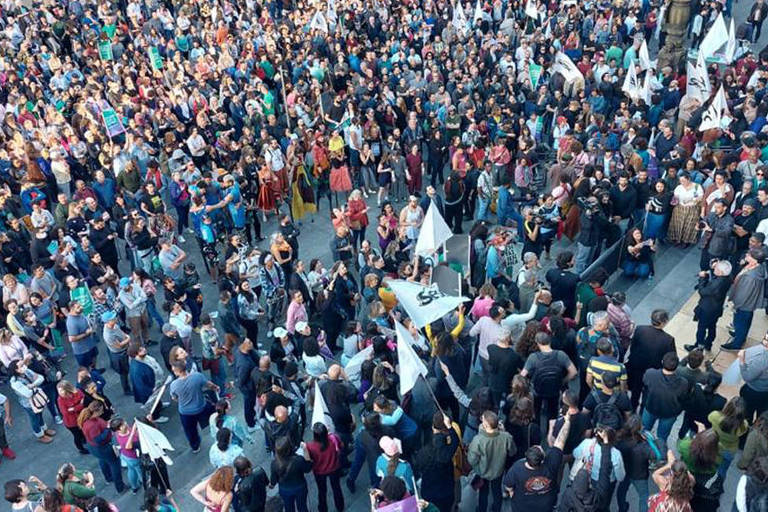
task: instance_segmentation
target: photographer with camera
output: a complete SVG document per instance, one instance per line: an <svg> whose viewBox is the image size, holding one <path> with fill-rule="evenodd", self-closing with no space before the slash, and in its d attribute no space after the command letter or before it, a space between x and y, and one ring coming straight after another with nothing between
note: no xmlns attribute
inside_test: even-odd
<svg viewBox="0 0 768 512"><path fill-rule="evenodd" d="M706 351L710 351L716 335L716 325L723 312L724 303L731 285L731 277L732 267L730 261L714 259L710 264L710 271L699 271L699 280L696 286L700 297L698 304L694 309L694 320L698 322L695 345L685 345L685 349L689 351L697 347L703 347Z"/></svg>
<svg viewBox="0 0 768 512"><path fill-rule="evenodd" d="M596 197L590 196L586 198L577 198L580 210L580 222L581 228L577 238L577 250L575 258L574 272L580 274L591 264L594 253L600 239L600 231L609 224L608 218L604 215Z"/></svg>

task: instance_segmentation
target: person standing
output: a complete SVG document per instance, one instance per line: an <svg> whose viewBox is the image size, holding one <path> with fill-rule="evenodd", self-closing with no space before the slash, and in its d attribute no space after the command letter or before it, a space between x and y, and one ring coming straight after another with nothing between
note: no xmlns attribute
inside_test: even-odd
<svg viewBox="0 0 768 512"><path fill-rule="evenodd" d="M140 283L133 282L130 277L122 277L119 282L120 288L118 298L125 308L126 321L131 332L132 337L135 342L142 344L148 344L149 340L149 317L147 311L147 297Z"/></svg>
<svg viewBox="0 0 768 512"><path fill-rule="evenodd" d="M266 497L266 493L269 480L264 470L259 467L253 467L249 459L244 456L239 456L234 460L235 476L233 492L234 496L233 501L235 512L260 512L265 510Z"/></svg>
<svg viewBox="0 0 768 512"><path fill-rule="evenodd" d="M128 357L130 358L129 373L133 391L134 401L139 404L144 404L148 402L154 392L162 385L164 373L158 362L153 357L148 355L146 347L133 344L128 349ZM166 423L168 418L160 414L163 407L170 404L166 402L159 401L152 412L152 422L159 424Z"/></svg>
<svg viewBox="0 0 768 512"><path fill-rule="evenodd" d="M686 378L676 373L679 362L677 353L671 352L663 356L661 369L649 369L643 378L644 389L643 394L643 404L642 423L645 430L651 431L658 420L657 438L666 442L677 417L683 410L683 404L690 394L691 386Z"/></svg>
<svg viewBox="0 0 768 512"><path fill-rule="evenodd" d="M238 346L234 359L234 374L235 384L243 395L244 416L249 432L253 433L256 429L256 415L255 411L256 399L256 390L255 385L250 376L252 371L258 367L258 355L254 348L252 341L247 338Z"/></svg>
<svg viewBox="0 0 768 512"><path fill-rule="evenodd" d="M122 493L125 487L122 477L120 461L112 447L112 433L107 422L102 416L104 412L104 407L100 401L93 401L81 412L78 418L78 425L81 429L86 439L89 452L98 459L99 465L107 482L113 483L118 494Z"/></svg>
<svg viewBox="0 0 768 512"><path fill-rule="evenodd" d="M489 492L493 497L492 512L500 512L502 504L502 492L501 485L506 465L507 458L516 452L516 447L512 436L499 428L499 420L497 414L489 410L482 413L482 423L477 435L473 438L468 451L468 461L475 471L478 477L484 481L479 493L479 502L477 511L484 512L488 509L488 501Z"/></svg>
<svg viewBox="0 0 768 512"><path fill-rule="evenodd" d="M631 393L632 406L633 410L637 409L643 387L643 378L648 369L661 369L663 356L670 352L676 352L675 343L675 338L670 335L663 330L668 321L668 313L664 310L659 309L653 311L651 315L651 325L645 325L636 327L630 342L628 359L626 364L628 380L628 387Z"/></svg>
<svg viewBox="0 0 768 512"><path fill-rule="evenodd" d="M687 351L691 351L698 347L702 347L705 351L711 351L712 345L716 335L716 325L723 313L723 307L731 285L731 277L732 267L730 262L726 260L719 260L712 265L710 271L699 271L699 280L696 286L700 297L697 305L694 309L694 320L697 321L696 343L683 346Z"/></svg>
<svg viewBox="0 0 768 512"><path fill-rule="evenodd" d="M728 259L732 254L734 247L734 220L727 210L727 202L724 198L719 198L714 201L712 210L705 218L703 222L702 232L699 244L701 248L700 265L700 270L705 271L711 268L713 259Z"/></svg>
<svg viewBox="0 0 768 512"><path fill-rule="evenodd" d="M761 248L755 248L748 251L743 268L735 278L730 293L730 299L733 304L734 311L733 322L734 327L733 336L730 342L721 346L721 350L732 351L740 350L744 344L752 322L754 311L763 305L764 299L764 286L766 278L765 259L765 250Z"/></svg>
<svg viewBox="0 0 768 512"><path fill-rule="evenodd" d="M176 379L171 384L170 389L171 397L178 402L178 409L183 429L193 453L199 453L201 440L198 430L198 425L202 428L208 426L209 417L214 411L213 406L207 402L204 396L204 390L212 389L218 393L219 387L209 381L199 372L188 373L185 362L178 361L172 364L172 369Z"/></svg>
<svg viewBox="0 0 768 512"><path fill-rule="evenodd" d="M122 330L118 324L117 315L114 311L107 311L101 315L101 320L104 325L103 334L104 341L107 346L110 359L110 364L113 370L119 375L122 388L125 395L130 395L131 393L128 376L129 372L129 364L127 352L131 338Z"/></svg>
<svg viewBox="0 0 768 512"><path fill-rule="evenodd" d="M766 4L765 0L757 0L753 5L750 11L747 21L752 27L751 41L756 44L761 34L762 25L768 14L768 4Z"/></svg>
<svg viewBox="0 0 768 512"><path fill-rule="evenodd" d="M490 164L484 167L477 180L477 207L474 220L477 221L483 221L487 219L493 192L493 178Z"/></svg>
<svg viewBox="0 0 768 512"><path fill-rule="evenodd" d="M313 464L312 468L318 491L318 512L327 512L328 508L326 500L328 480L330 480L334 503L337 512L342 512L344 508L344 498L341 486L341 478L342 462L344 446L340 439L333 433L329 433L325 424L318 422L312 426L313 440L305 444L305 451L309 453L309 457Z"/></svg>
<svg viewBox="0 0 768 512"><path fill-rule="evenodd" d="M459 447L460 440L449 417L438 410L433 416L432 425L432 440L416 454L414 461L415 476L421 479L421 489L423 498L433 504L442 512L452 512L456 498L455 487L448 484L454 482L454 457Z"/></svg>
<svg viewBox="0 0 768 512"><path fill-rule="evenodd" d="M79 366L90 368L95 368L98 352L94 332L88 319L83 313L83 307L78 301L74 300L69 303L69 313L67 317L66 323L68 339L72 346L72 351Z"/></svg>
<svg viewBox="0 0 768 512"><path fill-rule="evenodd" d="M768 409L768 333L766 333L760 344L738 351L738 357L741 375L744 381L739 393L745 401L746 419L751 423L756 414L760 415Z"/></svg>

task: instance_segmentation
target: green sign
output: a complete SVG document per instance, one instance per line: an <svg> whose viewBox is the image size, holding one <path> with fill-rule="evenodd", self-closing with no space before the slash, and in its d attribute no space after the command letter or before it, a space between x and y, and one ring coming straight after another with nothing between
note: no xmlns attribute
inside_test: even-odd
<svg viewBox="0 0 768 512"><path fill-rule="evenodd" d="M113 60L113 55L111 41L107 40L103 40L98 43L99 55L102 61L109 61Z"/></svg>
<svg viewBox="0 0 768 512"><path fill-rule="evenodd" d="M151 63L153 69L157 70L161 70L163 67L163 62L162 58L159 53L159 51L157 47L154 46L149 48L149 55Z"/></svg>
<svg viewBox="0 0 768 512"><path fill-rule="evenodd" d="M542 66L532 63L530 63L528 67L529 74L533 90L536 89L539 81L542 70Z"/></svg>
<svg viewBox="0 0 768 512"><path fill-rule="evenodd" d="M79 303L83 308L83 315L88 316L93 312L93 300L91 294L89 290L86 286L80 286L70 291L70 301L75 301Z"/></svg>
<svg viewBox="0 0 768 512"><path fill-rule="evenodd" d="M106 131L110 137L117 135L124 132L125 130L121 120L113 108L107 108L102 111L102 116Z"/></svg>

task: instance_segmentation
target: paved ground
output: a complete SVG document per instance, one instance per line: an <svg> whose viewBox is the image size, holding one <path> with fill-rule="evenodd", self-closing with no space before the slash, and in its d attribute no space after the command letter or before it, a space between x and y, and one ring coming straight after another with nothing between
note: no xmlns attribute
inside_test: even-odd
<svg viewBox="0 0 768 512"><path fill-rule="evenodd" d="M8 432L10 444L20 456L14 461L3 460L0 466L0 483L12 478L25 478L32 473L52 485L58 467L65 462L73 462L80 468L92 470L97 476L97 487L102 496L115 502L122 511L134 511L139 509L139 499L128 493L118 497L111 486L105 485L94 458L77 454L73 447L69 433L62 427L58 428L59 433L52 445L40 445L32 439L25 414L18 406L6 385L1 391L11 398L15 424ZM693 250L686 252L676 248L662 247L656 259L656 279L639 282L631 282L619 277L610 284L609 290L625 290L638 322L644 323L653 309L663 307L673 314L680 310L692 294L698 263L698 251ZM167 411L172 420L161 428L176 448L172 455L173 465L170 469L171 482L176 491L176 497L184 512L201 509L189 495L189 489L212 471L208 461L207 451L211 444L209 433L205 431L203 448L199 454L192 454L185 439L174 407ZM318 257L329 263L328 244L332 231L328 218L327 203L322 203L323 210L311 220L305 219L301 227L300 250L303 260ZM108 370L106 392L115 403L120 415L130 418L140 413L130 397L122 396L116 375ZM269 461L265 453L262 433L255 434L256 443L245 446L246 455L255 463L268 469ZM347 511L359 511L368 510L368 500L363 477L359 479L358 492L353 496L347 496ZM206 308L215 307L217 290L204 276L203 287ZM726 511L733 500L736 472L732 470L726 483L723 503ZM476 499L466 485L461 510L468 511L476 509ZM743 20L752 4L741 1L734 6L737 22ZM202 274L203 266L194 243L187 242L183 247L189 251ZM265 237L276 227L272 218L264 227ZM632 510L637 510L636 497L632 489L629 496ZM105 350L101 349L100 366L108 367ZM688 330L689 338L676 340L679 345L690 342L694 331ZM241 400L236 396L234 410L242 410ZM554 253L565 248L566 243L556 245ZM310 498L315 494L314 484L310 483ZM311 498L310 510L316 509L315 499ZM760 49L768 36L764 36L756 48ZM158 335L156 325L153 329L155 339ZM127 272L127 263L123 262L123 270ZM155 347L149 351L157 356Z"/></svg>

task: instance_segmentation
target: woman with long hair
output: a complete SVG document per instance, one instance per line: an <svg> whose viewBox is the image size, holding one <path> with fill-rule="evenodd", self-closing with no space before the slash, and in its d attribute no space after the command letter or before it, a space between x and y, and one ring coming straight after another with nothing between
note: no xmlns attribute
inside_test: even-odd
<svg viewBox="0 0 768 512"><path fill-rule="evenodd" d="M520 356L525 360L533 353L539 351L538 346L535 341L536 335L541 331L540 322L532 320L527 323L523 332L516 344L515 349Z"/></svg>
<svg viewBox="0 0 768 512"><path fill-rule="evenodd" d="M95 495L94 477L93 474L87 471L78 471L73 464L67 463L60 467L56 476L56 490L61 493L64 503L72 505L83 504ZM52 501L56 499L55 495L50 497ZM51 509L57 512L59 509Z"/></svg>
<svg viewBox="0 0 768 512"><path fill-rule="evenodd" d="M638 228L631 228L625 238L625 251L622 265L624 276L628 278L638 278L645 279L652 275L653 271L653 254L656 249L655 244L653 239L644 239L642 231Z"/></svg>
<svg viewBox="0 0 768 512"><path fill-rule="evenodd" d="M698 235L697 227L700 211L700 204L703 197L703 190L701 186L693 181L687 171L679 173L679 184L673 191L673 201L675 205L672 212L668 230L668 240L672 243L687 247L695 242Z"/></svg>
<svg viewBox="0 0 768 512"><path fill-rule="evenodd" d="M717 433L719 440L719 449L722 461L718 469L718 478L714 485L722 486L727 472L736 452L738 451L740 438L747 433L749 429L749 425L745 418L746 416L744 399L740 397L734 397L728 401L721 411L712 411L708 416L708 420L712 425L712 429Z"/></svg>
<svg viewBox="0 0 768 512"><path fill-rule="evenodd" d="M626 477L617 485L617 501L620 512L626 512L630 509L626 497L631 483L638 495L638 502L639 512L646 512L649 492L648 484L649 470L649 461L659 459L658 455L665 456L661 452L664 448L660 445L658 440L654 441L658 453L651 448L642 427L642 421L639 415L633 414L625 422L623 426L617 433L616 448L620 451L627 473Z"/></svg>
<svg viewBox="0 0 768 512"><path fill-rule="evenodd" d="M719 494L710 490L706 485L711 478L716 475L721 460L719 452L719 441L718 434L712 429L704 429L703 424L697 422L698 433L692 438L688 437L678 441L678 450L681 459L685 464L695 480L691 505L696 512L716 512L719 507Z"/></svg>
<svg viewBox="0 0 768 512"><path fill-rule="evenodd" d="M312 426L313 440L305 444L305 449L309 454L313 464L313 471L318 491L318 512L327 512L327 504L326 499L328 480L330 480L334 503L336 510L340 512L344 510L344 498L341 486L341 476L344 446L342 441L333 433L329 433L325 424L318 422Z"/></svg>
<svg viewBox="0 0 768 512"><path fill-rule="evenodd" d="M646 216L643 236L648 239L658 240L664 238L665 227L671 211L671 194L663 180L658 180L654 185L654 192L648 200L645 206Z"/></svg>
<svg viewBox="0 0 768 512"><path fill-rule="evenodd" d="M401 458L403 450L400 439L390 437L385 435L379 439L379 445L383 453L378 458L376 462L376 473L378 477L382 479L388 476L396 476L403 480L408 488L409 492L414 493L413 483L414 479L411 464Z"/></svg>
<svg viewBox="0 0 768 512"><path fill-rule="evenodd" d="M86 441L82 431L78 425L78 418L80 413L84 408L84 394L67 380L61 380L57 385L57 393L58 391L57 403L58 407L61 412L64 425L73 435L74 443L76 447L81 454L87 454L89 453L85 446Z"/></svg>
<svg viewBox="0 0 768 512"><path fill-rule="evenodd" d="M213 440L217 440L218 431L223 428L229 429L231 433L231 443L235 444L242 447L246 440L251 439L247 431L238 418L230 413L232 407L228 399L220 399L216 404L214 413L210 416L209 420L210 434Z"/></svg>
<svg viewBox="0 0 768 512"><path fill-rule="evenodd" d="M82 431L87 442L87 448L92 455L96 457L107 482L113 482L118 493L122 493L125 487L122 477L120 461L112 448L112 433L107 422L102 416L105 411L103 403L97 400L92 402L81 411L78 417L78 426Z"/></svg>
<svg viewBox="0 0 768 512"><path fill-rule="evenodd" d="M222 427L217 431L215 439L216 443L211 446L209 452L209 461L214 467L219 468L226 466L231 466L237 457L243 455L243 451L242 447L232 441L233 437L232 433L227 427Z"/></svg>
<svg viewBox="0 0 768 512"><path fill-rule="evenodd" d="M296 455L292 442L289 438L284 436L277 439L275 446L275 457L271 464L270 487L278 486L278 493L283 501L286 512L308 512L307 503L307 483L304 475L313 470L313 464L303 442L301 444L303 456Z"/></svg>
<svg viewBox="0 0 768 512"><path fill-rule="evenodd" d="M205 479L193 487L190 492L194 499L205 506L204 512L230 512L230 508L233 496L234 470L232 466L225 466L217 469L210 477Z"/></svg>
<svg viewBox="0 0 768 512"><path fill-rule="evenodd" d="M523 397L515 401L511 408L505 411L506 419L504 423L505 430L512 435L517 450L512 460L517 460L524 457L526 450L532 446L540 444L541 440L541 431L538 424L534 422L535 416L533 402L531 398Z"/></svg>
<svg viewBox="0 0 768 512"><path fill-rule="evenodd" d="M161 498L159 491L154 487L148 487L145 494L144 508L145 512L179 512L180 508L171 494L169 493L166 498Z"/></svg>
<svg viewBox="0 0 768 512"><path fill-rule="evenodd" d="M694 495L694 479L683 461L676 460L673 452L669 450L667 456L667 464L655 470L652 476L654 482L659 487L660 492L650 497L648 501L650 511L655 512L690 512L694 509L698 512L698 508L692 507L691 501Z"/></svg>

